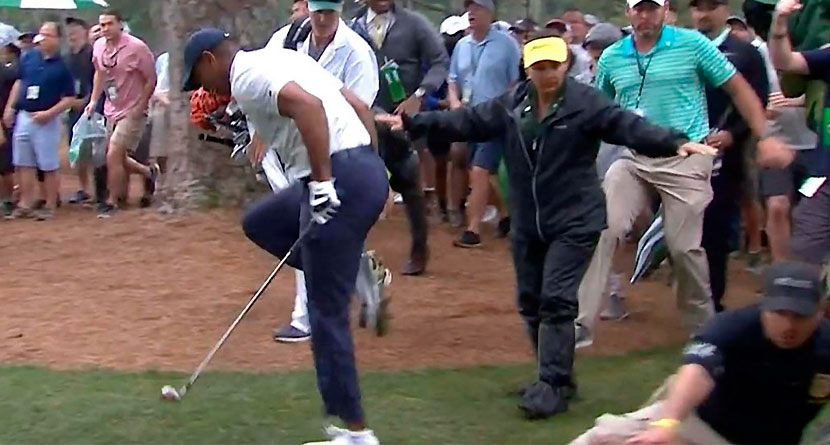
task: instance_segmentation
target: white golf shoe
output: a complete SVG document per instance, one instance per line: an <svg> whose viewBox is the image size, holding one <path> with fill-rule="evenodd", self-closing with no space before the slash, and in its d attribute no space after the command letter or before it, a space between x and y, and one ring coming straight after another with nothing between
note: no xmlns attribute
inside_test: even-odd
<svg viewBox="0 0 830 445"><path fill-rule="evenodd" d="M303 445L379 445L379 441L372 430L365 430L357 432L344 429L331 425L330 425L325 428L325 433L330 439L329 441L315 442L309 442Z"/></svg>

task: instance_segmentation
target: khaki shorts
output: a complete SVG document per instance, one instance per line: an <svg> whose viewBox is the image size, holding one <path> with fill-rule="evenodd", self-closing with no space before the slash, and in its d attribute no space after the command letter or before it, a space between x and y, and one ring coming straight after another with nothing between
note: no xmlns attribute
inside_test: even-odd
<svg viewBox="0 0 830 445"><path fill-rule="evenodd" d="M129 117L125 117L117 121L108 121L107 127L111 145L116 145L125 148L128 153L135 152L147 127L147 117L144 116L138 119Z"/></svg>

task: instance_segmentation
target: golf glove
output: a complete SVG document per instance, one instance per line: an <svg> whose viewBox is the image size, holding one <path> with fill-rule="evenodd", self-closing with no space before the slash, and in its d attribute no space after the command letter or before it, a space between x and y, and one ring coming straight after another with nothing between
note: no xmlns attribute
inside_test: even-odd
<svg viewBox="0 0 830 445"><path fill-rule="evenodd" d="M312 219L318 224L323 225L330 221L337 214L337 209L341 204L336 192L334 185L334 180L317 182L312 180L308 185L310 194L309 195L312 215Z"/></svg>

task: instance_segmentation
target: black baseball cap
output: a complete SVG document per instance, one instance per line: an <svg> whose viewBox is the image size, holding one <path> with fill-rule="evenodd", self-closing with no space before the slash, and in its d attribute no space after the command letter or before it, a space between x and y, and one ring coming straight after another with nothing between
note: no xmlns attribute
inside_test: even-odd
<svg viewBox="0 0 830 445"><path fill-rule="evenodd" d="M819 311L819 303L822 297L820 275L817 267L809 264L797 262L777 262L767 268L763 275L763 294L761 302L762 309L770 311L789 311L806 317L814 315Z"/></svg>
<svg viewBox="0 0 830 445"><path fill-rule="evenodd" d="M215 28L205 28L197 31L190 35L184 49L184 72L183 91L193 91L200 87L193 78L192 72L203 52L213 50L224 41L230 39L230 34Z"/></svg>
<svg viewBox="0 0 830 445"><path fill-rule="evenodd" d="M517 30L521 32L531 32L535 30L538 26L536 22L529 18L524 18L518 20L511 25L510 30Z"/></svg>
<svg viewBox="0 0 830 445"><path fill-rule="evenodd" d="M73 17L67 17L65 20L65 24L68 25L73 25L73 24L81 26L85 29L89 29L89 27L88 23L84 20L79 18Z"/></svg>

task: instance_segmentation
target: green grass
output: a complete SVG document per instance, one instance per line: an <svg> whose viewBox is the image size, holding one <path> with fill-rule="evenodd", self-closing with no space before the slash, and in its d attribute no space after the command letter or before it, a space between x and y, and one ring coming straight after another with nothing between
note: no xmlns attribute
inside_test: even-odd
<svg viewBox="0 0 830 445"><path fill-rule="evenodd" d="M165 384L179 384L185 376L158 372L124 373L99 370L63 372L31 367L0 367L0 443L296 443L321 439L320 401L312 372L258 374L213 372L203 375L184 401L178 404L159 401L159 390ZM677 349L663 349L619 358L583 358L577 362L580 393L570 412L547 421L529 422L519 417L515 399L507 394L533 378L533 365L491 366L454 370L430 369L401 372L368 372L361 375L364 402L370 422L383 443L566 443L590 426L596 416L605 412L623 412L639 406L677 364Z"/></svg>

